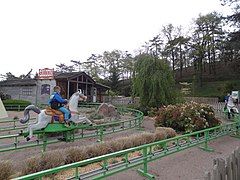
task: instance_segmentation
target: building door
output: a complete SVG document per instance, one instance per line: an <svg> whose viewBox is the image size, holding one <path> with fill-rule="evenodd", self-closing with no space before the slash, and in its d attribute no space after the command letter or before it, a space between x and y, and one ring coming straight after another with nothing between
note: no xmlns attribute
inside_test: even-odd
<svg viewBox="0 0 240 180"><path fill-rule="evenodd" d="M57 82L57 85L60 86L61 90L60 96L61 95L63 99L66 99L67 97L67 92L68 94L67 89L67 83L63 81Z"/></svg>
<svg viewBox="0 0 240 180"><path fill-rule="evenodd" d="M73 93L74 95L75 91L76 93L78 89L77 88L77 83L75 82L70 82L69 89L69 97L71 97Z"/></svg>
<svg viewBox="0 0 240 180"><path fill-rule="evenodd" d="M97 102L97 88L93 87L92 88L92 102L95 102L93 103Z"/></svg>

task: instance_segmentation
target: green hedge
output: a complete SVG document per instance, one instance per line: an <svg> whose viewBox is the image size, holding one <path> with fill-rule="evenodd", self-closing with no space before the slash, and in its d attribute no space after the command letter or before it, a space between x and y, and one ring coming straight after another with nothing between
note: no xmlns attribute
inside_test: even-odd
<svg viewBox="0 0 240 180"><path fill-rule="evenodd" d="M3 100L3 104L6 105L24 105L29 106L27 105L33 104L31 102L22 100L18 100L8 99L7 100Z"/></svg>
<svg viewBox="0 0 240 180"><path fill-rule="evenodd" d="M6 99L8 100L3 100L3 104L4 104L6 110L9 111L21 111L25 109L26 106L27 108L27 106L32 104L31 102L22 100L18 100Z"/></svg>

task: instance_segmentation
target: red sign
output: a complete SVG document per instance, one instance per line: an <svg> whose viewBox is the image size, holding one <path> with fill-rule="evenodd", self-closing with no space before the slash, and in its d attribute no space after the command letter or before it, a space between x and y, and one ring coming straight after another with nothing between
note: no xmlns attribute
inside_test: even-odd
<svg viewBox="0 0 240 180"><path fill-rule="evenodd" d="M54 67L53 69L45 68L43 69L39 69L39 79L54 79Z"/></svg>

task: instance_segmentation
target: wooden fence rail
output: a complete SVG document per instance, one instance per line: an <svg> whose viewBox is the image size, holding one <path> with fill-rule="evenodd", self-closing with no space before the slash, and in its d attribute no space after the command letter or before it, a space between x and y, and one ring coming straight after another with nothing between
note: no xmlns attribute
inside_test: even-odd
<svg viewBox="0 0 240 180"><path fill-rule="evenodd" d="M228 158L227 156L226 162L224 159L220 158L214 159L214 164L212 173L210 172L205 172L205 176L204 179L207 180L239 180L240 178L240 149L238 146L232 153Z"/></svg>

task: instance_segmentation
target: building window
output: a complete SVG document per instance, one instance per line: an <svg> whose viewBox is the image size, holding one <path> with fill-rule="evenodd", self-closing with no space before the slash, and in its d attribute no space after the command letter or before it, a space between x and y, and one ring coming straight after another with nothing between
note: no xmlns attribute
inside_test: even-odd
<svg viewBox="0 0 240 180"><path fill-rule="evenodd" d="M41 89L41 95L46 94L46 95L50 95L50 85L48 84L42 84Z"/></svg>
<svg viewBox="0 0 240 180"><path fill-rule="evenodd" d="M22 95L27 95L28 96L32 95L32 93L33 89L31 88L22 88Z"/></svg>

